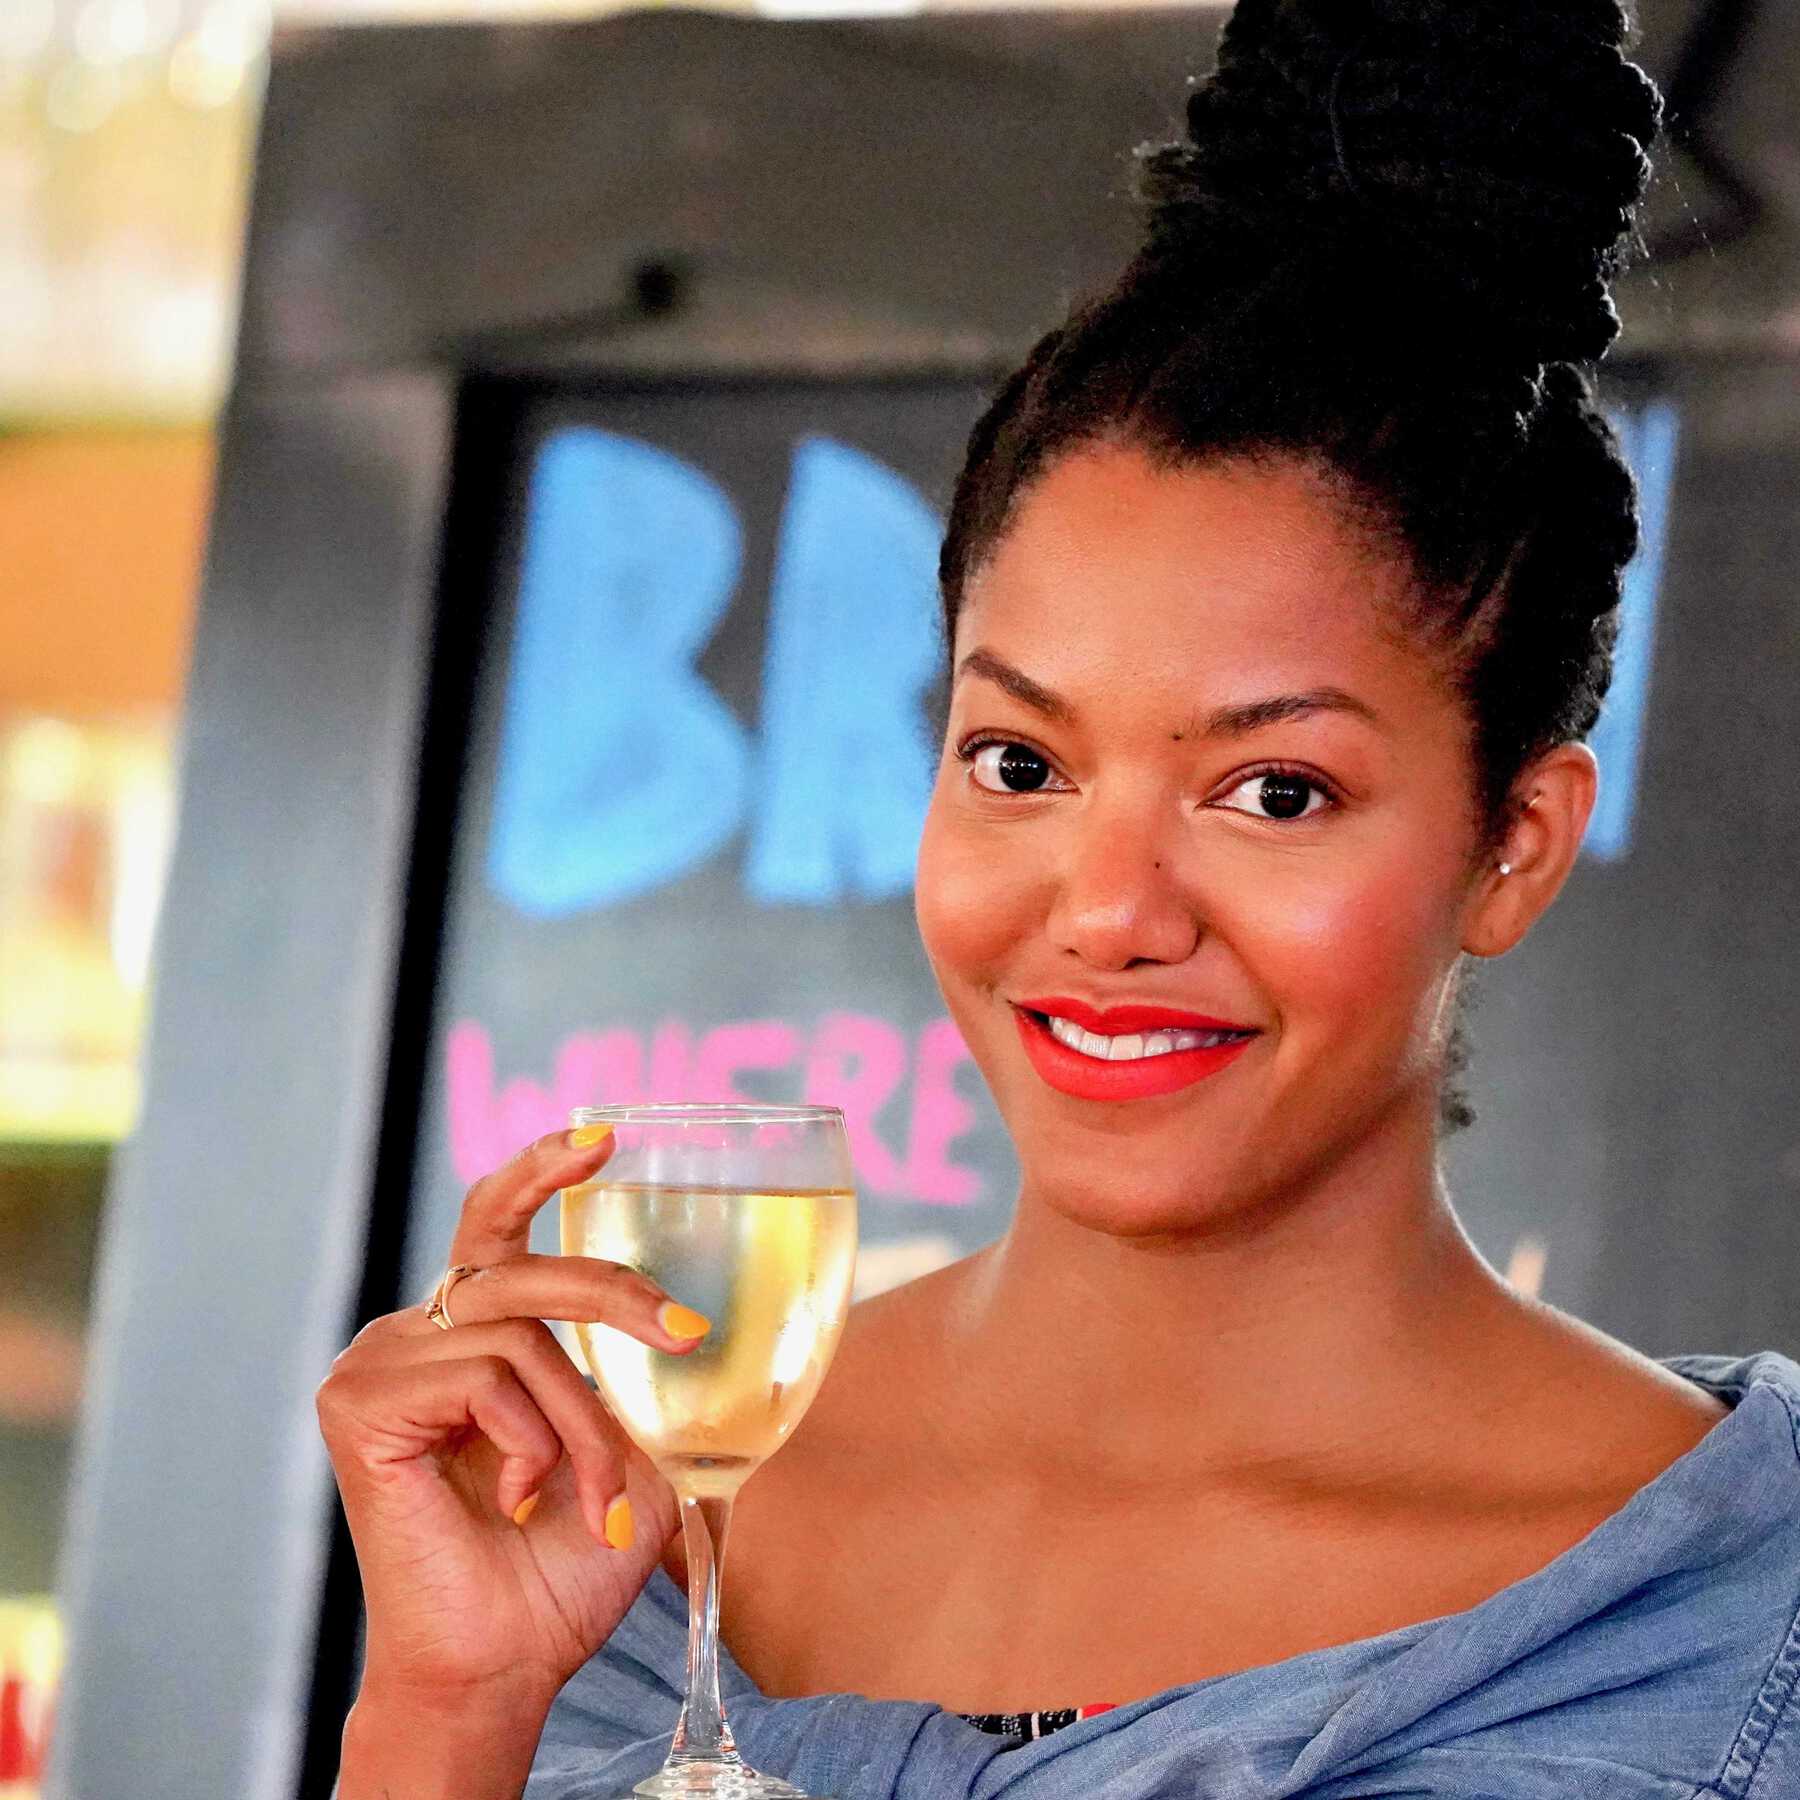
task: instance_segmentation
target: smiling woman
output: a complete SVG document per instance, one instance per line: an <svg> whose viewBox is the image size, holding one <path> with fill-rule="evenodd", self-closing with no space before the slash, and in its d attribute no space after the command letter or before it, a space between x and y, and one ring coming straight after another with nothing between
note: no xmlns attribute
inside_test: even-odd
<svg viewBox="0 0 1800 1800"><path fill-rule="evenodd" d="M1016 1145L1022 1180L1009 1229L980 1252L856 1307L812 1414L739 1501L721 1655L733 1728L751 1760L840 1800L1160 1800L1160 1796L1759 1799L1800 1791L1800 1369L1782 1355L1648 1357L1509 1287L1462 1231L1438 1161L1442 1132L1467 1116L1454 1090L1456 998L1468 961L1512 950L1557 899L1596 797L1589 733L1608 685L1621 575L1638 536L1633 486L1586 373L1618 330L1608 292L1660 119L1656 89L1624 55L1617 0L1240 0L1181 143L1146 158L1146 244L1116 284L1044 338L974 430L940 559L953 691L917 868L916 919L939 986ZM456 1540L459 1608L506 1619L512 1636L446 1634L444 1608L391 1575L433 1559L416 1519L383 1518L375 1449L434 1335L404 1314L371 1328L337 1387L335 1452L372 1597L369 1674L347 1741L345 1800L429 1789L393 1758L401 1722L426 1717L462 1793L557 1800L612 1796L655 1768L685 1674L673 1509L641 1469L636 1561L582 1560L576 1477L557 1469L520 1545L487 1517ZM498 1211L515 1232L568 1171L572 1147L551 1141L470 1190L465 1231ZM632 1330L632 1295L594 1296ZM533 1637L519 1596L555 1618Z"/></svg>

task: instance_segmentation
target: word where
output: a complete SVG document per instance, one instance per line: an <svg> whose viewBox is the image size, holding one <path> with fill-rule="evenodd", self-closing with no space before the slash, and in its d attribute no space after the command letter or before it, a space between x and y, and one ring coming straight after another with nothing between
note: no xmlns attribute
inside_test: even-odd
<svg viewBox="0 0 1800 1800"><path fill-rule="evenodd" d="M491 1034L479 1022L461 1021L447 1035L445 1076L451 1159L459 1180L469 1184L513 1155L524 1143L566 1126L571 1109L580 1106L682 1101L726 1103L770 1097L743 1092L737 1080L748 1073L786 1075L807 1103L836 1105L844 1114L860 1192L871 1197L961 1207L981 1199L983 1183L976 1170L951 1159L952 1145L977 1121L974 1109L957 1089L957 1071L970 1060L966 1045L948 1017L934 1020L912 1035L875 1016L837 1011L804 1028L774 1019L733 1022L698 1032L680 1020L667 1020L650 1032L619 1026L571 1035L555 1048L548 1084L520 1076L498 1083ZM876 1122L911 1082L903 1098L904 1130L896 1142Z"/></svg>

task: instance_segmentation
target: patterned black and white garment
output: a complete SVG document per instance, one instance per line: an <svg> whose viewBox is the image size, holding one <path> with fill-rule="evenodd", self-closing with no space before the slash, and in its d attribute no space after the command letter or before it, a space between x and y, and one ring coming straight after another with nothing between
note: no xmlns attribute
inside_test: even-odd
<svg viewBox="0 0 1800 1800"><path fill-rule="evenodd" d="M962 1714L957 1715L984 1732L1011 1737L1022 1744L1048 1735L1080 1720L1098 1715L1113 1709L1112 1703L1100 1703L1073 1709L1058 1709L1024 1713Z"/></svg>

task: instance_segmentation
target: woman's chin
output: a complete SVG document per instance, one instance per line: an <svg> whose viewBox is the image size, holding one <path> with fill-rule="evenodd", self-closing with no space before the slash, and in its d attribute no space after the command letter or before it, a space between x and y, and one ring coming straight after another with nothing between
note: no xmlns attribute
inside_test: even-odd
<svg viewBox="0 0 1800 1800"><path fill-rule="evenodd" d="M1149 1172L1134 1178L1115 1167L1081 1181L1065 1163L1046 1170L1044 1180L1034 1180L1028 1170L1023 1187L1036 1204L1046 1207L1070 1223L1110 1237L1133 1240L1212 1232L1245 1210L1242 1197L1208 1181L1203 1173L1190 1167L1179 1171Z"/></svg>

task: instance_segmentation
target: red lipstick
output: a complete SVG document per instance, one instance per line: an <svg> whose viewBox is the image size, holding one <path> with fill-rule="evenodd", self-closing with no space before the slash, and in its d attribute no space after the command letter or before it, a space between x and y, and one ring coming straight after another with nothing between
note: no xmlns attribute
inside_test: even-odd
<svg viewBox="0 0 1800 1800"><path fill-rule="evenodd" d="M1081 1100L1120 1101L1159 1096L1179 1091L1225 1068L1254 1041L1255 1029L1174 1009L1143 1005L1129 1005L1100 1010L1071 998L1031 999L1014 1004L1015 1019L1027 1057L1040 1077L1055 1090ZM1183 1050L1121 1062L1102 1061L1066 1046L1052 1035L1041 1014L1063 1017L1089 1031L1109 1036L1158 1030L1241 1031L1249 1035L1216 1046Z"/></svg>

